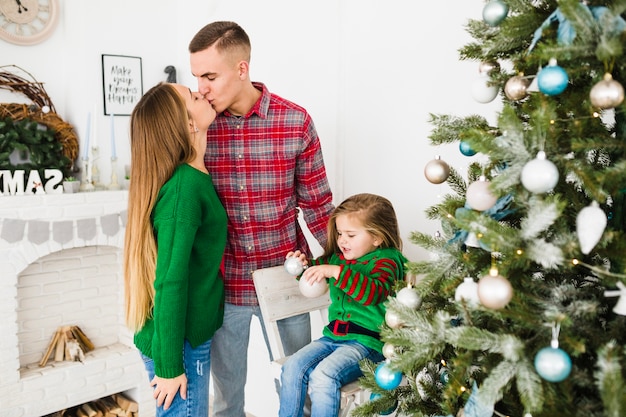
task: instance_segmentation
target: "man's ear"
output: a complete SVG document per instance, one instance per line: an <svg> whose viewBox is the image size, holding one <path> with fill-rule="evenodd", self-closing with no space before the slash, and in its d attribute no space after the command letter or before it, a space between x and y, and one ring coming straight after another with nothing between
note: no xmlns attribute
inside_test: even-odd
<svg viewBox="0 0 626 417"><path fill-rule="evenodd" d="M239 62L238 66L239 74L239 78L243 80L244 79L246 79L249 73L249 63L243 60Z"/></svg>

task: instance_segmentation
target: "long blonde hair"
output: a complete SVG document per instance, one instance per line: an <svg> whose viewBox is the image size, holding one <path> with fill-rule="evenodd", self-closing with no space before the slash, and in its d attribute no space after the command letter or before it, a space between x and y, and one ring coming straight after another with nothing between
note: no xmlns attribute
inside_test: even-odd
<svg viewBox="0 0 626 417"><path fill-rule="evenodd" d="M128 202L128 215L124 246L124 277L126 325L135 332L142 328L147 319L151 317L155 293L154 285L156 266L157 247L151 220L151 216L159 191L172 175L178 165L192 160L196 156L192 146L188 123L189 117L184 100L171 84L160 83L146 92L135 106L130 119L131 169Z"/></svg>
<svg viewBox="0 0 626 417"><path fill-rule="evenodd" d="M339 215L354 215L360 220L364 228L371 234L381 240L380 248L395 248L402 251L402 241L400 235L398 223L395 211L390 201L384 197L373 194L364 193L354 195L346 199L338 206L334 210L331 214L328 224L327 231L328 237L323 256L328 257L340 251L338 244L338 234L336 226L336 220Z"/></svg>

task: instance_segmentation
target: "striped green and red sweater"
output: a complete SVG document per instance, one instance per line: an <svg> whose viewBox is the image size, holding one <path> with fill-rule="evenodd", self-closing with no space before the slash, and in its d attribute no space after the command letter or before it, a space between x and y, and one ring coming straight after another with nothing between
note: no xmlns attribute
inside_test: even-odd
<svg viewBox="0 0 626 417"><path fill-rule="evenodd" d="M346 260L342 253L334 254L328 258L322 257L308 261L310 266L326 264L341 266L339 276L329 279L330 294L331 304L329 308L329 321L337 320L354 323L377 333L384 322L386 309L385 302L393 292L394 285L397 280L403 280L405 273L405 264L407 260L401 252L394 248L383 248L371 252L355 260ZM338 340L356 340L364 345L381 352L383 344L379 339L366 335L348 332L345 336L336 335L325 326L323 332L325 336Z"/></svg>

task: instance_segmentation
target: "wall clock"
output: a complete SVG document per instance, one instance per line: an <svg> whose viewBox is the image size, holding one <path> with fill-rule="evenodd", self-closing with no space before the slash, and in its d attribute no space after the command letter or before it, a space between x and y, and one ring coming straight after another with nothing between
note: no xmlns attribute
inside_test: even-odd
<svg viewBox="0 0 626 417"><path fill-rule="evenodd" d="M20 45L32 45L41 42L49 37L53 32L57 24L59 15L59 0L0 0L0 38L12 43Z"/></svg>

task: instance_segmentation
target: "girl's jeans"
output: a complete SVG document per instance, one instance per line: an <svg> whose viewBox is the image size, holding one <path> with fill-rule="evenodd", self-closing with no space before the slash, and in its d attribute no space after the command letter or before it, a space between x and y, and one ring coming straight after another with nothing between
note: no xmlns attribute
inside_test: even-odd
<svg viewBox="0 0 626 417"><path fill-rule="evenodd" d="M210 367L210 355L211 339L206 342L193 349L187 340L185 340L183 355L185 372L187 379L187 400L182 400L179 392L166 412L162 407L157 407L156 414L157 417L165 416L170 417L187 417L208 416L209 410L209 389ZM142 358L149 377L150 382L155 375L154 370L154 361L146 356L142 354Z"/></svg>
<svg viewBox="0 0 626 417"><path fill-rule="evenodd" d="M340 387L363 376L358 363L365 358L377 363L385 359L382 354L355 341L338 341L324 336L301 349L289 358L283 366L281 377L280 408L279 417L302 417L306 394L308 389L311 401L311 417L319 417L338 416L340 408Z"/></svg>

